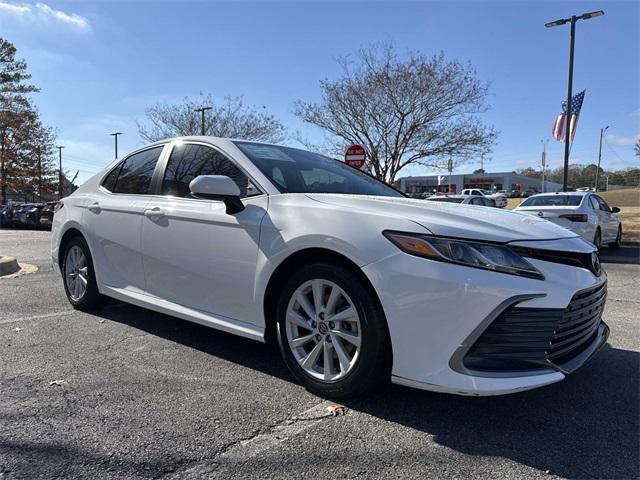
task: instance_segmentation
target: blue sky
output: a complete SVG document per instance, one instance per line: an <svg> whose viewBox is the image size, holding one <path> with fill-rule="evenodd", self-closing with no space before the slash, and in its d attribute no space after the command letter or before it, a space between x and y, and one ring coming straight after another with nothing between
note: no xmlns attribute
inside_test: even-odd
<svg viewBox="0 0 640 480"><path fill-rule="evenodd" d="M57 128L66 167L83 180L112 160L114 143L108 133L118 130L125 133L120 139L120 153L140 145L136 122L144 120L144 108L158 101L174 101L203 92L219 97L243 95L247 103L266 107L293 131L298 130L314 141L323 138L320 131L301 123L292 113L295 99L319 99L318 80L340 75L335 59L374 42L393 41L400 52L413 49L430 55L442 51L449 57L472 63L481 79L491 83L490 109L482 118L501 132L486 169L490 171L511 170L539 163L542 139L551 138L550 127L566 94L569 27L544 28L544 22L603 8L606 16L577 23L574 91L587 90L572 153L573 163L597 162L599 128L610 125L603 150L603 166L609 169L640 165L631 145L640 132L639 71L639 3L634 1L564 2L484 1L450 2L238 2L100 1L30 3L0 0L0 35L12 41L28 64L34 80L43 90L34 97L46 123ZM562 144L550 139L547 158L551 168L561 165ZM400 175L426 173L426 168L412 167ZM478 167L477 161L458 168L461 173Z"/></svg>

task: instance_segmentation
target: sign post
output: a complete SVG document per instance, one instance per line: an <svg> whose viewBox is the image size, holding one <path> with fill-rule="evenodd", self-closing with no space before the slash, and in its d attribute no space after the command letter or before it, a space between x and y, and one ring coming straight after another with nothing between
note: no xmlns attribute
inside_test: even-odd
<svg viewBox="0 0 640 480"><path fill-rule="evenodd" d="M358 144L355 144L348 147L345 152L345 163L353 167L358 169L362 169L366 162L366 151L363 146Z"/></svg>

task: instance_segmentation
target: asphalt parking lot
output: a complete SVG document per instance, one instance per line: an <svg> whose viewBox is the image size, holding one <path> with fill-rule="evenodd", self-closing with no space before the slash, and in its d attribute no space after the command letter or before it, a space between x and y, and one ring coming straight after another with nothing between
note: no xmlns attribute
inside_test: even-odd
<svg viewBox="0 0 640 480"><path fill-rule="evenodd" d="M0 280L0 478L17 478L417 478L468 477L479 478L638 478L639 470L640 269L637 247L602 255L609 278L609 297L604 317L611 328L610 344L593 361L564 381L541 389L502 397L472 398L430 393L394 386L345 404L347 414L332 417L325 407L333 405L295 385L274 348L149 311L115 302L91 314L73 311L67 303L59 276L53 270L48 256L49 232L1 230L0 253L40 266L36 273Z"/></svg>

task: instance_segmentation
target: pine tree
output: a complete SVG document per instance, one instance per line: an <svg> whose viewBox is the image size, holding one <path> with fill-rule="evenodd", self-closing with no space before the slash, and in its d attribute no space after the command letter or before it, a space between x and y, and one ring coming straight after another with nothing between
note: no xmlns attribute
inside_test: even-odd
<svg viewBox="0 0 640 480"><path fill-rule="evenodd" d="M0 204L5 204L7 200L7 192L11 190L23 193L37 194L40 198L50 198L57 187L57 172L53 158L55 136L52 129L43 125L39 117L39 113L31 101L30 94L38 92L40 88L28 83L32 76L28 73L26 61L16 58L16 47L10 42L0 37L0 140L2 167L0 174Z"/></svg>

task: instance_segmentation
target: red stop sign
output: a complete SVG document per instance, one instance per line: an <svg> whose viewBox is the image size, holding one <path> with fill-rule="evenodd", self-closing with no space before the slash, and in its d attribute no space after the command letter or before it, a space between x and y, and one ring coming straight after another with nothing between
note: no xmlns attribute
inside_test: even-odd
<svg viewBox="0 0 640 480"><path fill-rule="evenodd" d="M365 165L366 157L366 152L363 146L358 144L355 144L348 147L345 152L345 162L352 167L360 169Z"/></svg>

